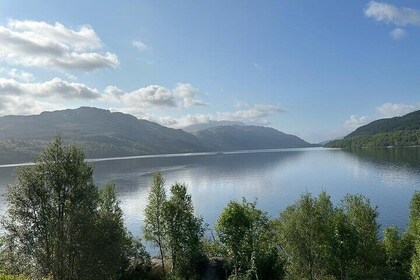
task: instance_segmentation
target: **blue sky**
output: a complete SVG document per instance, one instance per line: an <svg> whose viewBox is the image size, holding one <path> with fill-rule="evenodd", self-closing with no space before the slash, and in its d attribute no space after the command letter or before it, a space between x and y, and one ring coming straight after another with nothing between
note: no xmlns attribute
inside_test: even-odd
<svg viewBox="0 0 420 280"><path fill-rule="evenodd" d="M379 118L401 115L420 108L420 2L412 0L402 1L263 1L79 1L6 1L0 2L0 115L15 114L36 114L42 111L85 106L93 106L130 113L171 127L180 128L189 124L219 120L235 120L251 124L268 125L287 133L293 133L313 143L342 136L359 126Z"/></svg>

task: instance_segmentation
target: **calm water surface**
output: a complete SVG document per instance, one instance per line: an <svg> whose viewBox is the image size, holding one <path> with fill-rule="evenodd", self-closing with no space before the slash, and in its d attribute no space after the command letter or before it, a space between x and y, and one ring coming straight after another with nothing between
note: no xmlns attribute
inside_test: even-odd
<svg viewBox="0 0 420 280"><path fill-rule="evenodd" d="M135 234L139 234L143 219L143 212L146 202L148 187L153 172L160 170L165 177L167 190L175 182L185 182L189 187L189 191L192 195L196 213L203 216L205 222L212 226L228 201L244 197L251 200L258 199L258 207L277 217L279 212L298 199L302 192L310 192L316 194L323 190L327 191L335 204L347 193L358 193L368 196L374 205L378 205L380 214L379 220L382 226L396 225L405 228L408 218L408 204L415 190L420 190L420 148L390 149L352 153L339 150L316 148L304 149L276 150L261 152L232 153L136 158L93 162L95 182L100 186L109 181L116 183L117 193L125 214L126 226ZM0 192L4 193L6 184L14 182L15 167L0 167ZM3 212L7 205L2 197L0 211Z"/></svg>

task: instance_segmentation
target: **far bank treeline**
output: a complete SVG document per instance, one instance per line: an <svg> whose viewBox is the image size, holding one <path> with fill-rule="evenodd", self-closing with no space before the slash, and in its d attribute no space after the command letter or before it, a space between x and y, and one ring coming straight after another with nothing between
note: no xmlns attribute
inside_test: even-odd
<svg viewBox="0 0 420 280"><path fill-rule="evenodd" d="M160 173L156 173L151 182L148 200L144 215L143 240L133 237L124 226L122 212L112 184L108 184L100 190L92 183L93 168L84 161L84 153L76 147L64 145L57 137L35 161L35 165L23 167L18 171L16 184L8 187L7 195L9 207L2 221L0 279L122 279L309 279L420 279L420 193L415 193L410 204L409 225L404 233L395 227L386 228L381 239L377 207L372 206L368 198L360 195L346 195L338 205L333 205L329 196L324 192L315 197L308 193L302 194L299 200L285 209L275 218L257 208L256 203L244 200L229 202L220 215L213 231L204 222L202 218L195 215L192 200L185 184L176 183L166 192L164 179ZM155 247L157 256L152 258L141 242L147 242Z"/></svg>
<svg viewBox="0 0 420 280"><path fill-rule="evenodd" d="M416 146L420 146L420 110L405 115L401 117L397 117L386 119L381 119L360 127L342 139L329 142L325 146L333 148L344 148L348 149L367 148L399 147Z"/></svg>

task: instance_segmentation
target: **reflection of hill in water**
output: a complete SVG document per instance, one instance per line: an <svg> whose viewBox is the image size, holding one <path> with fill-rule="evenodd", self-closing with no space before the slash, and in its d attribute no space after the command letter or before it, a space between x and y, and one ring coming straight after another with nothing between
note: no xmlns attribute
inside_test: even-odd
<svg viewBox="0 0 420 280"><path fill-rule="evenodd" d="M183 170L190 175L204 178L217 176L230 175L235 174L235 176L244 177L257 173L268 172L287 162L289 165L292 160L295 160L305 153L304 151L295 151L287 151L264 153L217 154L213 155L188 156L180 157L145 158L99 162L94 163L94 171L95 183L101 185L108 181L112 181L116 183L118 188L125 188L124 192L132 188L137 189L138 187L147 186L153 173L160 170L164 175L169 177L174 172L181 174Z"/></svg>
<svg viewBox="0 0 420 280"><path fill-rule="evenodd" d="M420 170L420 147L407 147L405 148L394 148L372 149L358 149L345 152L351 155L356 156L361 159L375 164L382 165L392 165L401 166L413 169Z"/></svg>

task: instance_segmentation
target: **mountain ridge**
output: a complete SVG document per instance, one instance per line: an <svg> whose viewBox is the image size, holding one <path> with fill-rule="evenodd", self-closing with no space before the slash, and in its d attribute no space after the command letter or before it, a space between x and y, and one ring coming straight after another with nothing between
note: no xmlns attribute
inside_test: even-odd
<svg viewBox="0 0 420 280"><path fill-rule="evenodd" d="M268 130L255 126L247 126L248 133L242 133L240 137L232 135L215 145L199 136L207 132L198 133L198 136L180 129L169 128L147 120L139 119L129 114L101 109L93 107L81 107L77 109L69 109L43 112L39 115L21 116L8 115L0 118L0 164L31 161L53 137L58 134L66 141L70 141L79 145L85 150L87 157L94 158L159 154L168 154L215 151L239 150L244 148L241 142L247 143L246 147L250 149L289 147L309 147L312 145L295 136L290 136L296 141L294 146L291 141L284 145L277 144L270 140L268 134L261 138L261 134L257 130ZM218 129L210 128L213 137L219 137L215 133ZM256 134L260 137L259 141L266 143L260 145L256 138ZM287 137L283 139L277 137L277 141L285 141ZM272 128L280 135L285 134Z"/></svg>
<svg viewBox="0 0 420 280"><path fill-rule="evenodd" d="M420 110L401 116L376 120L370 123L360 127L346 136L342 139L332 141L326 144L326 147L339 148L370 148L391 147L420 146Z"/></svg>
<svg viewBox="0 0 420 280"><path fill-rule="evenodd" d="M222 126L214 127L199 131L193 134L196 136L209 146L217 150L236 150L259 149L282 148L294 148L316 146L305 141L294 135L287 134L270 127L256 126L251 126L231 125L229 126Z"/></svg>
<svg viewBox="0 0 420 280"><path fill-rule="evenodd" d="M209 121L211 122L194 124L181 128L185 131L190 133L194 133L199 131L215 127L223 126L238 125L242 126L246 126L246 124L241 122L235 121Z"/></svg>

